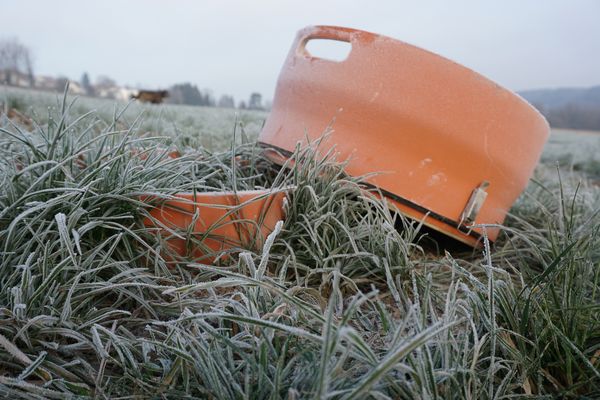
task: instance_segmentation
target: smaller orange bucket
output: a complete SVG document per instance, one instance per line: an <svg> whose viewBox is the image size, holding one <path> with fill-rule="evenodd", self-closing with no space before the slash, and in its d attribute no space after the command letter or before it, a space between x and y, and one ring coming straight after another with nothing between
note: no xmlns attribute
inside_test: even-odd
<svg viewBox="0 0 600 400"><path fill-rule="evenodd" d="M150 216L144 220L145 226L159 229L165 238L170 249L181 256L208 263L214 262L217 256L234 248L240 248L252 250L259 250L267 236L272 232L277 222L284 219L284 201L287 193L283 190L252 190L250 191L226 192L181 193L150 210ZM150 197L142 200L147 203Z"/></svg>

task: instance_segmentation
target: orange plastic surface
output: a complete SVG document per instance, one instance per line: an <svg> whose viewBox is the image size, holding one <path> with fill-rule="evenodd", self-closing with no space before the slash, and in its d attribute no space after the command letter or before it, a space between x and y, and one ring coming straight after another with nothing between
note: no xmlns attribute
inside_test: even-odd
<svg viewBox="0 0 600 400"><path fill-rule="evenodd" d="M268 234L271 233L276 223L284 218L283 206L286 193L282 191L257 190L253 191L189 193L176 194L177 199L169 200L150 210L151 219L147 218L143 223L149 227L159 227L167 240L168 246L180 256L189 257L201 262L212 263L218 254L229 249L236 248L259 250ZM188 241L185 237L188 230L195 241ZM173 232L178 232L181 236L176 236ZM142 199L147 202L151 199Z"/></svg>
<svg viewBox="0 0 600 400"><path fill-rule="evenodd" d="M340 159L350 159L346 171L354 177L377 171L381 174L367 178L366 182L380 189L395 207L404 214L456 239L473 246L477 245L483 229L459 226L462 214L475 188L484 182L489 182L488 194L473 224L502 224L509 208L524 189L538 161L549 132L548 122L534 108L518 96L471 70L435 54L400 41L368 32L338 27L316 26L303 29L298 33L279 76L272 110L259 138L260 143L285 153L294 151L296 144L319 139L330 125L334 129L319 147L323 155L334 145ZM304 47L310 39L330 39L351 43L352 49L345 61L337 62L311 56ZM486 229L489 239L496 239L499 228L491 227Z"/></svg>

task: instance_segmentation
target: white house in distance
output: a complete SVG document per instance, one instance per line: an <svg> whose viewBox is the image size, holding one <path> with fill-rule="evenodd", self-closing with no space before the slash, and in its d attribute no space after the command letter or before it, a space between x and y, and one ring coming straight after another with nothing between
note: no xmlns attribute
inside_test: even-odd
<svg viewBox="0 0 600 400"><path fill-rule="evenodd" d="M19 71L10 71L0 70L0 84L24 88L34 88L39 90L52 91L62 91L68 79L63 77L56 78L51 76L39 75L32 77ZM128 87L121 87L112 82L104 82L93 86L94 96L119 100L124 101L129 101L132 95L136 94L138 90ZM75 95L84 96L88 94L83 86L78 81L69 81L69 93Z"/></svg>
<svg viewBox="0 0 600 400"><path fill-rule="evenodd" d="M95 85L95 95L99 97L109 98L124 101L128 101L132 95L136 94L138 90L127 87L121 87L114 85Z"/></svg>

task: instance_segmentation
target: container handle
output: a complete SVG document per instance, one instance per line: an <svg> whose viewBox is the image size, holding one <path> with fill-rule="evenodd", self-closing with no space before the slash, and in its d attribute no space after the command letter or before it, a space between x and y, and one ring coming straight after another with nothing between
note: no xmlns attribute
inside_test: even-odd
<svg viewBox="0 0 600 400"><path fill-rule="evenodd" d="M296 49L296 56L310 56L310 53L307 51L306 46L309 41L315 39L320 39L331 40L349 43L353 46L348 55L350 55L358 38L367 32L354 29L334 26L309 26L299 31L296 40L297 44Z"/></svg>

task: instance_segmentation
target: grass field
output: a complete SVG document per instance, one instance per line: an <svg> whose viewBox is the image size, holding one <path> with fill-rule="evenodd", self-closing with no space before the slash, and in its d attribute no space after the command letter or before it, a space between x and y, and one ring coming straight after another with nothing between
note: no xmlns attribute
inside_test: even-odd
<svg viewBox="0 0 600 400"><path fill-rule="evenodd" d="M553 164L557 163L561 166L567 168L572 168L577 171L581 172L588 177L596 181L600 180L600 132L557 129L553 129L552 134L546 146L542 158L542 162L548 164Z"/></svg>
<svg viewBox="0 0 600 400"><path fill-rule="evenodd" d="M149 104L117 102L115 100L85 97L79 97L72 109L73 115L80 115L92 110L101 118L106 121L113 120L116 109L125 110L118 120L122 126L129 126L142 115L142 119L136 129L141 133L159 133L163 135L172 137L176 146L205 147L215 150L223 150L229 147L230 141L236 122L243 127L245 134L254 141L257 136L267 115L265 112L177 105L164 105L158 106ZM60 107L61 94L23 89L11 87L0 87L0 104L6 104L34 117L39 123L47 123L49 115L56 115Z"/></svg>
<svg viewBox="0 0 600 400"><path fill-rule="evenodd" d="M0 395L10 398L50 398L387 399L596 398L600 397L600 171L597 164L600 136L568 132L554 132L528 189L514 206L499 240L480 251L437 248L417 225L389 212L381 201L363 190L359 178L344 176L342 163L316 158L313 149L298 150L292 168L283 171L263 157L253 143L265 114L246 113L236 119L234 111L173 106L151 107L132 105L123 115L109 102L83 98L70 107L51 95L6 90L0 100L38 119L41 123L16 125L0 116ZM148 193L163 201L179 191L292 187L283 225L259 249L234 249L213 266L199 264L170 252L160 234L142 225L149 212L139 197ZM183 155L171 160L166 152L176 147ZM245 135L238 129L232 146L236 121L245 125ZM181 232L192 244L198 239Z"/></svg>

